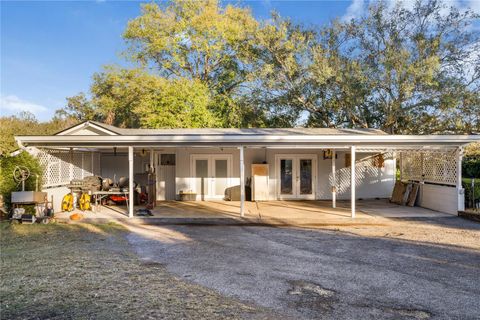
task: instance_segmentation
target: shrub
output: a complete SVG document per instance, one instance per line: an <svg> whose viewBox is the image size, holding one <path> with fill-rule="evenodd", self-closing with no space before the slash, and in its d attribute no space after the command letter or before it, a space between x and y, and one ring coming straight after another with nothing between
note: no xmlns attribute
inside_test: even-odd
<svg viewBox="0 0 480 320"><path fill-rule="evenodd" d="M480 156L468 156L463 159L462 166L462 173L463 177L470 178L480 178Z"/></svg>
<svg viewBox="0 0 480 320"><path fill-rule="evenodd" d="M42 182L43 170L38 160L27 152L22 152L15 156L0 156L0 194L4 195L4 200L7 207L10 208L11 202L11 192L16 191L21 191L21 184L13 179L13 172L16 166L26 166L30 171L30 176L25 183L25 190L30 191L35 190L37 178L38 176L38 187L42 187Z"/></svg>
<svg viewBox="0 0 480 320"><path fill-rule="evenodd" d="M475 200L476 200L480 199L480 179L475 179L475 185L473 193L471 183L472 183L472 179L464 178L462 183L463 187L465 190L465 204L467 208L472 207L473 207L472 195Z"/></svg>

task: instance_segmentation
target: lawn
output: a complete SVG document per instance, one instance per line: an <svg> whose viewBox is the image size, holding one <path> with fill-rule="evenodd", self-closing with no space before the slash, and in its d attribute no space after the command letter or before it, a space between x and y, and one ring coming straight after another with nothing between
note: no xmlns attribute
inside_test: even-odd
<svg viewBox="0 0 480 320"><path fill-rule="evenodd" d="M81 224L21 225L11 225L7 223L1 223L1 278L0 283L1 319L62 319L66 318L75 319L97 318L106 319L125 319L160 318L167 319L190 318L200 319L241 318L276 318L269 311L232 299L224 297L211 290L183 281L167 272L161 264L141 262L131 250L125 238L126 231L118 224L92 225Z"/></svg>

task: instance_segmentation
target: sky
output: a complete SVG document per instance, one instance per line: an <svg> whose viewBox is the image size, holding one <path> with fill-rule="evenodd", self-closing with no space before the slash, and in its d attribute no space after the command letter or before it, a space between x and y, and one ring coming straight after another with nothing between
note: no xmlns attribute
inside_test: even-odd
<svg viewBox="0 0 480 320"><path fill-rule="evenodd" d="M131 1L0 1L0 116L17 114L21 111L30 111L41 121L48 121L56 110L65 107L66 97L88 91L93 74L101 70L103 65L114 64L127 65L122 56L125 46L122 35L128 21L139 15L141 2ZM293 21L307 25L321 25L334 18L347 19L361 14L366 8L366 0L324 1L279 1L269 0L247 1L230 1L250 7L254 16L259 19L268 19L270 10L278 11L282 17L290 17ZM480 0L449 0L453 3L459 3L480 9Z"/></svg>

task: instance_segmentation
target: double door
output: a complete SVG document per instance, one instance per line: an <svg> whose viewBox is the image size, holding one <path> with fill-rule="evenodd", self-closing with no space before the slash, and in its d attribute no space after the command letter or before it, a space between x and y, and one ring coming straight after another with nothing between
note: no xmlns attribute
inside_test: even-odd
<svg viewBox="0 0 480 320"><path fill-rule="evenodd" d="M304 199L313 200L315 199L316 175L316 155L276 155L277 181L277 195L278 199Z"/></svg>
<svg viewBox="0 0 480 320"><path fill-rule="evenodd" d="M197 195L197 200L214 199L223 199L225 194L225 189L230 186L232 155L192 155L191 165L192 171L192 176L194 180L193 185L193 189Z"/></svg>

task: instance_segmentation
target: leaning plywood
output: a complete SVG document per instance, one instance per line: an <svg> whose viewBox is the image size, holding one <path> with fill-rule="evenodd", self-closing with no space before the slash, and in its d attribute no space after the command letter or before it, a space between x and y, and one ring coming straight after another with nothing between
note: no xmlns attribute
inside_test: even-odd
<svg viewBox="0 0 480 320"><path fill-rule="evenodd" d="M417 183L413 183L412 186L412 188L409 194L408 198L407 205L411 207L415 206L415 204L417 197L419 189L419 184Z"/></svg>
<svg viewBox="0 0 480 320"><path fill-rule="evenodd" d="M395 184L390 202L398 204L402 204L404 198L404 194L406 190L406 185L400 181L397 181Z"/></svg>

